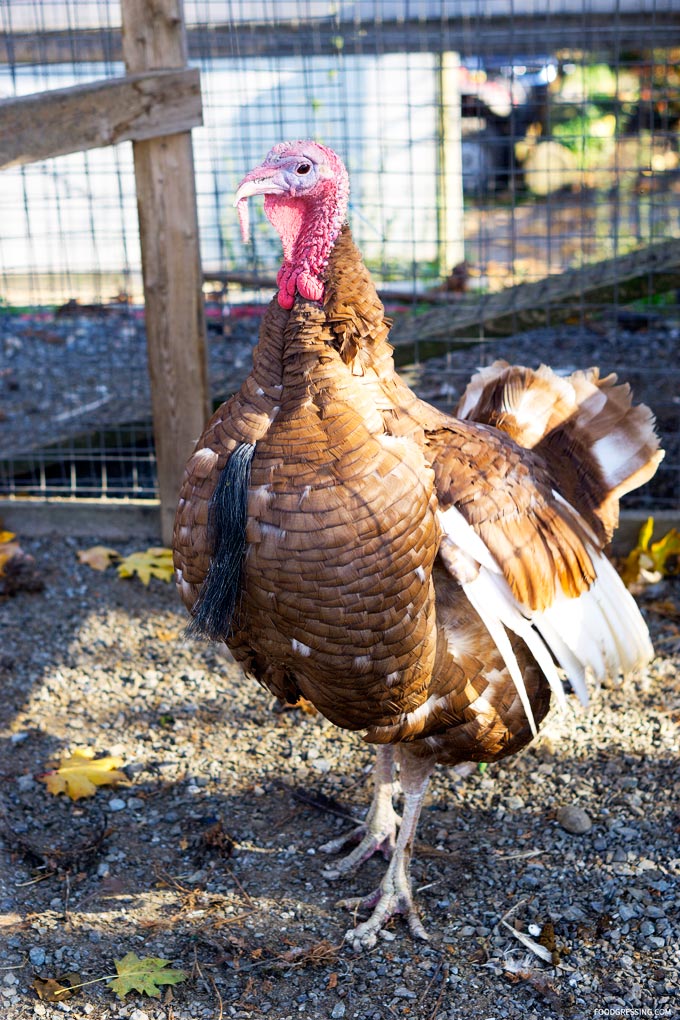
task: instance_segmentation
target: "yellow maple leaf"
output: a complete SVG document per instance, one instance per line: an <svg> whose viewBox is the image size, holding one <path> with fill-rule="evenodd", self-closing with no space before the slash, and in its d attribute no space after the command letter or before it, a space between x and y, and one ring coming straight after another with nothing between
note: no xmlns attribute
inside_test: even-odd
<svg viewBox="0 0 680 1020"><path fill-rule="evenodd" d="M640 529L637 544L624 560L620 572L626 586L630 588L638 584L648 584L655 583L664 577L679 573L680 551L680 532L673 528L655 543L651 541L654 528L654 517L649 517Z"/></svg>
<svg viewBox="0 0 680 1020"><path fill-rule="evenodd" d="M161 547L150 547L144 552L135 552L122 559L117 569L120 577L132 577L135 573L147 587L152 576L170 582L174 573L172 558L172 550Z"/></svg>
<svg viewBox="0 0 680 1020"><path fill-rule="evenodd" d="M18 542L13 541L16 537L15 533L5 530L0 530L0 577L3 573L4 569L6 563L15 556L22 554L22 550Z"/></svg>
<svg viewBox="0 0 680 1020"><path fill-rule="evenodd" d="M79 562L83 563L98 571L104 571L114 562L120 558L120 555L115 549L99 545L83 550L77 550L77 557Z"/></svg>
<svg viewBox="0 0 680 1020"><path fill-rule="evenodd" d="M126 775L119 769L124 760L116 756L110 756L96 759L94 749L87 748L75 748L71 755L64 754L59 763L49 763L54 766L40 778L46 785L49 792L55 795L65 793L73 800L91 796L95 793L98 786L107 785L130 785Z"/></svg>

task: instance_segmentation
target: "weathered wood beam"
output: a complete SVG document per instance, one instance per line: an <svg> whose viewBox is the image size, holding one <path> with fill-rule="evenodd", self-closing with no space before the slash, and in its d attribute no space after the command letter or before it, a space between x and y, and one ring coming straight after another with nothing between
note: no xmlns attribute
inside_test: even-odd
<svg viewBox="0 0 680 1020"><path fill-rule="evenodd" d="M167 546L171 542L175 510L184 466L210 412L194 166L190 132L185 132L133 142L145 298L147 341L160 501L162 540ZM132 74L186 65L186 44L181 0L122 0L123 47L127 71Z"/></svg>
<svg viewBox="0 0 680 1020"><path fill-rule="evenodd" d="M187 33L189 57L261 57L315 55L360 54L426 51L438 53L455 50L463 54L505 56L519 45L522 53L551 53L558 49L591 47L599 52L648 49L672 45L680 26L680 9L657 9L654 13L617 10L616 16L591 11L574 13L545 9L539 12L517 10L516 5L508 4L506 12L490 17L454 13L445 19L386 21L339 21L333 18L299 21L237 22L190 28ZM120 32L114 28L57 30L40 33L7 33L0 41L0 62L42 64L121 60L122 54Z"/></svg>
<svg viewBox="0 0 680 1020"><path fill-rule="evenodd" d="M535 282L521 284L493 294L456 301L415 316L408 314L397 318L390 334L390 342L397 346L465 338L475 342L481 338L507 335L548 323L553 324L566 321L577 315L583 306L620 305L654 294L680 288L680 240L671 240L653 244L634 252L544 278Z"/></svg>
<svg viewBox="0 0 680 1020"><path fill-rule="evenodd" d="M130 140L137 141L188 130L202 123L202 113L199 70L194 69L153 71L24 96L0 101L0 169Z"/></svg>
<svg viewBox="0 0 680 1020"><path fill-rule="evenodd" d="M212 283L221 284L227 287L232 284L245 288L256 290L269 290L273 292L276 288L276 276L263 274L257 272L236 270L232 271L206 270L204 274L204 282L208 284ZM419 304L445 304L450 305L452 301L451 293L445 291L432 289L418 292L406 286L402 289L377 287L378 294L383 302L404 303L412 305Z"/></svg>
<svg viewBox="0 0 680 1020"><path fill-rule="evenodd" d="M234 284L238 286L255 289L269 289L273 291L276 287L276 279L274 275L261 274L256 272L242 271L213 271L209 270L204 272L204 282L209 283L219 283L225 285Z"/></svg>

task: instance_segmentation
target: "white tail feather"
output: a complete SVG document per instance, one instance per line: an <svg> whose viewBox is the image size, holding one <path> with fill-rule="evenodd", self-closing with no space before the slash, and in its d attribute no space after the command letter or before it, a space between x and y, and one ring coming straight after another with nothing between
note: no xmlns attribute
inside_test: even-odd
<svg viewBox="0 0 680 1020"><path fill-rule="evenodd" d="M515 686L531 728L534 737L538 732L526 689L519 665L513 651L503 623L493 612L487 612L483 599L477 598L479 582L485 580L481 574L476 580L462 586L471 604L482 620L502 657Z"/></svg>
<svg viewBox="0 0 680 1020"><path fill-rule="evenodd" d="M451 507L439 515L443 532L470 561L476 561L477 571L473 580L459 579L467 597L489 632L510 674L534 734L536 727L521 671L507 634L508 629L523 639L543 673L562 708L567 701L552 657L565 672L574 691L585 706L589 701L584 675L589 668L599 680L607 674L626 673L645 664L653 654L646 625L635 602L606 556L588 543L588 551L596 571L596 579L588 591L576 598L569 598L558 584L555 600L548 609L538 612L521 605L513 594L497 563L479 536L455 507Z"/></svg>

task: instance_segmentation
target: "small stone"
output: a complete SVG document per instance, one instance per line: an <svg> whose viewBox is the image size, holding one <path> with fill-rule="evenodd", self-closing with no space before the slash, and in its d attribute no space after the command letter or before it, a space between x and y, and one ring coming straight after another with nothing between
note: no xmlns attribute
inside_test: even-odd
<svg viewBox="0 0 680 1020"><path fill-rule="evenodd" d="M655 927L653 923L649 921L643 921L640 925L639 932L640 930L640 934L646 937L655 934Z"/></svg>
<svg viewBox="0 0 680 1020"><path fill-rule="evenodd" d="M323 774L330 772L331 766L327 759L322 757L313 759L310 764L314 770Z"/></svg>
<svg viewBox="0 0 680 1020"><path fill-rule="evenodd" d="M16 781L18 789L22 792L26 792L32 788L36 783L32 774L26 774L18 777Z"/></svg>
<svg viewBox="0 0 680 1020"><path fill-rule="evenodd" d="M469 925L465 925L458 930L458 936L468 937L476 934L476 927Z"/></svg>
<svg viewBox="0 0 680 1020"><path fill-rule="evenodd" d="M29 958L32 965L36 967L42 966L46 960L46 954L43 948L35 946L30 949L29 954Z"/></svg>
<svg viewBox="0 0 680 1020"><path fill-rule="evenodd" d="M108 806L110 811L117 812L126 809L126 803L124 799L118 798L112 798L109 802Z"/></svg>
<svg viewBox="0 0 680 1020"><path fill-rule="evenodd" d="M129 1020L149 1020L148 1014L140 1009L134 1009L129 1016Z"/></svg>
<svg viewBox="0 0 680 1020"><path fill-rule="evenodd" d="M409 989L405 986L400 986L395 989L394 993L395 997L407 999L412 999L412 1000L417 998L416 993Z"/></svg>
<svg viewBox="0 0 680 1020"><path fill-rule="evenodd" d="M331 1016L334 1020L344 1017L346 1010L345 1004L343 1002L339 1002L334 1005Z"/></svg>
<svg viewBox="0 0 680 1020"><path fill-rule="evenodd" d="M558 809L557 816L557 820L559 824L564 830L573 834L583 834L589 831L592 827L592 822L589 816L583 809L573 805L564 805Z"/></svg>
<svg viewBox="0 0 680 1020"><path fill-rule="evenodd" d="M516 811L520 810L524 808L525 804L524 800L520 796L512 795L506 799L505 804L506 808L512 811Z"/></svg>
<svg viewBox="0 0 680 1020"><path fill-rule="evenodd" d="M261 797L265 795L265 789L260 785L255 785L253 788L253 795L257 797Z"/></svg>

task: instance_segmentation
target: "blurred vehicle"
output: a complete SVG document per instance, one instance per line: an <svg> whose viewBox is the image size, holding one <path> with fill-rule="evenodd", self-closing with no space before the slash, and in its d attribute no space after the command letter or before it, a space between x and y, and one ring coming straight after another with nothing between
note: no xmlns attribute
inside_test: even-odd
<svg viewBox="0 0 680 1020"><path fill-rule="evenodd" d="M461 67L460 83L462 123L462 163L464 192L473 196L505 190L513 181L515 166L514 146L516 141L523 138L531 124L544 121L547 108L549 85L557 78L558 66L555 57L542 57L484 60L480 58L465 60Z"/></svg>

